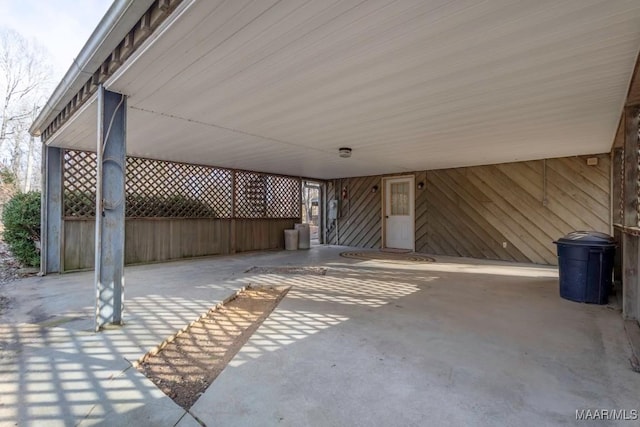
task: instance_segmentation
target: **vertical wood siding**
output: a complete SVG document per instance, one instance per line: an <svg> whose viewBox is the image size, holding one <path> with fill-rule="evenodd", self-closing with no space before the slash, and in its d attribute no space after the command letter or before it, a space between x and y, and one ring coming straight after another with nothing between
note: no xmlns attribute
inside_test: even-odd
<svg viewBox="0 0 640 427"><path fill-rule="evenodd" d="M284 249L283 230L294 226L300 219L269 219L247 220L213 219L132 219L125 221L125 264L137 264L211 255L230 254L233 246L237 252L268 249ZM64 271L92 269L94 265L95 221L91 219L83 220L64 220L64 238L63 253ZM235 247L231 239L232 233L231 227L235 227Z"/></svg>
<svg viewBox="0 0 640 427"><path fill-rule="evenodd" d="M95 219L77 219L79 220L63 221L63 239L62 262L61 271L70 271L83 269L94 268L95 258Z"/></svg>
<svg viewBox="0 0 640 427"><path fill-rule="evenodd" d="M240 252L256 250L277 249L284 249L284 229L293 229L296 222L300 222L300 219L258 219L254 220L246 219L242 220L238 219L235 226L236 246L236 251Z"/></svg>
<svg viewBox="0 0 640 427"><path fill-rule="evenodd" d="M211 255L225 254L229 253L229 228L230 220L226 219L213 220L209 219L164 219L160 220L142 219L127 219L125 228L125 260L126 264L132 264Z"/></svg>
<svg viewBox="0 0 640 427"><path fill-rule="evenodd" d="M554 240L573 230L593 230L610 233L610 155L596 155L546 160L546 207L544 201L545 160L421 172L415 172L416 183L425 182L425 189L416 191L416 251L435 254L546 264L557 264ZM380 185L381 177L365 177L331 181L327 199L340 195L341 185L346 185L350 192L350 200L343 205L343 212L338 224L341 244L369 248L379 247L381 242L381 204L380 191L374 195L370 193L371 185ZM338 244L335 226L330 228L329 243ZM587 157L598 157L598 166L587 166ZM366 206L375 212L367 212L365 208L348 210L348 202L353 206Z"/></svg>
<svg viewBox="0 0 640 427"><path fill-rule="evenodd" d="M612 185L612 223L621 225L624 223L623 212L623 184L624 178L622 165L624 161L624 156L623 147L614 145L611 153ZM615 239L620 245L615 252L614 265L614 281L622 281L622 244L624 235L619 227L615 227L613 234ZM616 136L616 145L620 139Z"/></svg>

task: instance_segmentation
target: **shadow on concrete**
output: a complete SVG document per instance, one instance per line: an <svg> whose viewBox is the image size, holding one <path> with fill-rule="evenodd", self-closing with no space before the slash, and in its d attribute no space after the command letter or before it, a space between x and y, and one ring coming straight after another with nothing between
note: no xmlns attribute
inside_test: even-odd
<svg viewBox="0 0 640 427"><path fill-rule="evenodd" d="M292 286L288 295L190 410L203 422L219 425L414 425L434 424L473 425L551 425L575 422L575 410L583 408L635 409L634 391L640 389L640 376L632 376L627 361L629 351L619 313L606 308L573 303L559 299L556 268L437 257L437 263L398 265L340 259L341 247L324 247L305 252L260 254L139 267L128 271L125 326L98 334L90 333L92 306L68 300L94 292L82 274L28 282L10 296L22 299L23 318L53 295L58 310L46 309L41 325L4 323L0 327L0 424L39 425L194 425L195 421L129 364L243 285ZM242 273L250 267L263 265L327 266L327 276Z"/></svg>

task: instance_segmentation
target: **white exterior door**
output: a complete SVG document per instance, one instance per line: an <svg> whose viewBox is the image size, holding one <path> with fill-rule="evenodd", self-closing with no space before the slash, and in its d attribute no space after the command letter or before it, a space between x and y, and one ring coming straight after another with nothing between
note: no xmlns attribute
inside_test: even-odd
<svg viewBox="0 0 640 427"><path fill-rule="evenodd" d="M414 186L414 176L408 177L390 178L385 180L385 209L384 213L385 223L385 247L389 248L393 248L414 250L415 243L414 226L415 207Z"/></svg>

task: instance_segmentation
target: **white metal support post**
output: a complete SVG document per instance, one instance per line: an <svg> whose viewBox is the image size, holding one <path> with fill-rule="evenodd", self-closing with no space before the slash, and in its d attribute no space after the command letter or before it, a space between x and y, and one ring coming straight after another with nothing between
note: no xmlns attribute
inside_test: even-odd
<svg viewBox="0 0 640 427"><path fill-rule="evenodd" d="M56 147L49 147L43 145L42 189L41 218L41 273L44 274L52 273L61 271L61 256L63 201L62 193L63 179L63 150Z"/></svg>
<svg viewBox="0 0 640 427"><path fill-rule="evenodd" d="M124 289L125 182L126 176L126 96L106 90L101 84L98 91L98 118L97 163L95 265L96 307L96 331L109 324L121 325L123 321Z"/></svg>

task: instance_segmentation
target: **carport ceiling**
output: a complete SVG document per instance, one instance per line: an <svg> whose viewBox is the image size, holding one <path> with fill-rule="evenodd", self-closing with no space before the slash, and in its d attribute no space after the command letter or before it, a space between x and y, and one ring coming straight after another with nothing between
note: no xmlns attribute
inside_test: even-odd
<svg viewBox="0 0 640 427"><path fill-rule="evenodd" d="M608 152L614 136L640 44L640 4L637 0L459 1L441 0L313 1L185 1L107 82L106 88L128 95L128 153L140 156L320 178L332 178L441 168ZM52 145L95 150L96 121L95 105L88 104L48 141ZM336 150L343 145L354 149L351 159L340 159Z"/></svg>

